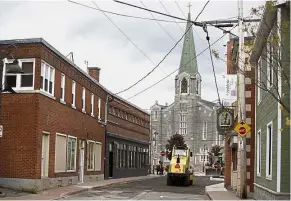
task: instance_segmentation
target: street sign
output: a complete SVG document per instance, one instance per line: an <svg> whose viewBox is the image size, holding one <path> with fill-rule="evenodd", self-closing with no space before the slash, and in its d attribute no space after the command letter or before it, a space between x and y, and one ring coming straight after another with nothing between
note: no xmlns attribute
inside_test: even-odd
<svg viewBox="0 0 291 201"><path fill-rule="evenodd" d="M166 154L166 152L165 151L161 151L161 156L165 156Z"/></svg>
<svg viewBox="0 0 291 201"><path fill-rule="evenodd" d="M2 138L3 134L3 127L4 126L0 125L0 138Z"/></svg>
<svg viewBox="0 0 291 201"><path fill-rule="evenodd" d="M242 121L238 123L234 129L241 137L245 137L247 133L251 130L251 128L246 122Z"/></svg>

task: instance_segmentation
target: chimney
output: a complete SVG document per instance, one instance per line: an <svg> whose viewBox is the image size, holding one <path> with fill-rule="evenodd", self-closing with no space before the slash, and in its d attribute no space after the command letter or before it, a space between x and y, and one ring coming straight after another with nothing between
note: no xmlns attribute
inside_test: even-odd
<svg viewBox="0 0 291 201"><path fill-rule="evenodd" d="M98 67L87 67L89 75L93 78L98 82L99 82L100 70L100 68Z"/></svg>

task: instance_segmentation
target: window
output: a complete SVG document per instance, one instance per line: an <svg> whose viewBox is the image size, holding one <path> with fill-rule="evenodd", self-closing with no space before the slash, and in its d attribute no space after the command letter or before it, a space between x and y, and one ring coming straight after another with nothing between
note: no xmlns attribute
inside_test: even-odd
<svg viewBox="0 0 291 201"><path fill-rule="evenodd" d="M61 135L57 134L56 137L55 154L55 172L66 172L66 162L67 144L67 136L65 135Z"/></svg>
<svg viewBox="0 0 291 201"><path fill-rule="evenodd" d="M98 98L98 119L101 120L101 98Z"/></svg>
<svg viewBox="0 0 291 201"><path fill-rule="evenodd" d="M196 83L196 94L199 94L199 80L197 78Z"/></svg>
<svg viewBox="0 0 291 201"><path fill-rule="evenodd" d="M84 87L83 86L82 93L82 111L85 112L85 108L86 98L85 100L86 95L86 93L85 95L86 91Z"/></svg>
<svg viewBox="0 0 291 201"><path fill-rule="evenodd" d="M187 78L183 78L181 82L181 93L183 94L188 93L188 83L186 79Z"/></svg>
<svg viewBox="0 0 291 201"><path fill-rule="evenodd" d="M259 131L257 132L256 145L256 150L257 148L256 152L257 152L256 158L257 174L259 177L261 174L261 131Z"/></svg>
<svg viewBox="0 0 291 201"><path fill-rule="evenodd" d="M94 116L94 95L95 94L91 93L91 116L95 117ZM109 111L110 111L110 110L109 109Z"/></svg>
<svg viewBox="0 0 291 201"><path fill-rule="evenodd" d="M12 64L14 60L10 60L5 61L4 66L4 79L2 85L2 86L7 85L17 90L22 90L20 89L27 90L33 90L34 88L34 73L35 63L35 59L19 59L19 65L22 69L23 73L11 73L7 72L11 69L11 64Z"/></svg>
<svg viewBox="0 0 291 201"><path fill-rule="evenodd" d="M266 60L267 64L267 88L269 89L273 84L273 67L274 69L273 62L273 58L272 53L273 55L273 49L272 45L268 43L267 46L267 62Z"/></svg>
<svg viewBox="0 0 291 201"><path fill-rule="evenodd" d="M75 98L76 86L76 82L74 81L72 81L72 107L75 107Z"/></svg>
<svg viewBox="0 0 291 201"><path fill-rule="evenodd" d="M75 137L68 137L67 150L67 170L70 171L75 171L76 169L76 145L77 147L76 141L77 141Z"/></svg>
<svg viewBox="0 0 291 201"><path fill-rule="evenodd" d="M273 127L272 122L267 125L267 137L266 154L266 177L270 179L271 179L272 175L272 137Z"/></svg>
<svg viewBox="0 0 291 201"><path fill-rule="evenodd" d="M125 113L125 119L128 120L128 113Z"/></svg>
<svg viewBox="0 0 291 201"><path fill-rule="evenodd" d="M61 74L61 92L60 97L61 95L61 101L63 101L64 103L65 99L65 75L63 74Z"/></svg>
<svg viewBox="0 0 291 201"><path fill-rule="evenodd" d="M54 87L55 69L47 63L43 61L42 60L41 67L41 90L42 90L52 95L54 95Z"/></svg>
<svg viewBox="0 0 291 201"><path fill-rule="evenodd" d="M238 164L237 157L237 153L238 155L237 149L232 149L232 157L231 155L232 163L232 169L233 171L237 171L237 162Z"/></svg>
<svg viewBox="0 0 291 201"><path fill-rule="evenodd" d="M203 122L203 131L202 135L203 133L202 139L205 140L207 139L207 122L205 119Z"/></svg>
<svg viewBox="0 0 291 201"><path fill-rule="evenodd" d="M101 171L101 165L102 159L101 161L102 148L102 144L98 142L92 141L87 141L87 170L90 171Z"/></svg>
<svg viewBox="0 0 291 201"><path fill-rule="evenodd" d="M182 114L184 113L180 114L180 127L179 131L180 129L179 133L182 135L186 135L187 133L187 121L186 114Z"/></svg>
<svg viewBox="0 0 291 201"><path fill-rule="evenodd" d="M260 103L262 98L261 90L260 85L261 87L261 77L262 65L262 61L261 57L258 61L258 72L257 77L258 75L257 80L258 80L257 93L257 99L258 103Z"/></svg>

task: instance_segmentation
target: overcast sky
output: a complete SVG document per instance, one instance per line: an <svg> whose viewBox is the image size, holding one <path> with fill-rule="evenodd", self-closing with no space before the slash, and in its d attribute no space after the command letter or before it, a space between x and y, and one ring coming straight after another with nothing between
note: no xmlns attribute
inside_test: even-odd
<svg viewBox="0 0 291 201"><path fill-rule="evenodd" d="M160 22L161 26L155 21L129 18L108 14L108 16L143 52L142 54L102 12L87 8L65 1L0 1L0 40L30 38L41 37L65 55L73 51L76 64L85 70L87 65L83 62L87 60L90 66L96 66L101 68L100 83L113 92L118 92L131 85L147 73L159 62L181 37L186 27L186 23L179 23L179 27L175 22ZM176 73L150 89L129 100L143 109L148 109L158 100L159 104L172 103L174 99L174 80ZM126 99L134 95L176 70L179 66L182 48L183 40L159 67L149 76L135 87L119 95ZM238 14L237 1L217 1L211 0L197 21L235 18ZM197 57L199 71L202 77L202 97L207 100L212 101L217 99L209 52L209 50ZM119 4L110 0L103 1L97 0L95 5L90 1L77 1L77 2L94 7L98 6L104 10L142 17L153 18L149 12ZM184 17L174 0L162 0L162 4L158 1L142 0L147 8L166 13L164 6L171 15ZM201 27L194 27L194 37L197 54L207 47L206 36ZM226 65L224 61L215 60L215 66L221 97L224 97L224 76ZM191 12L193 21L206 2L191 0ZM229 36L227 35L212 47L219 50L220 56L224 59L226 50L225 45ZM250 8L263 4L265 1L244 1L244 16L249 16ZM216 28L208 27L211 43L224 34L222 31ZM189 10L187 6L190 1L176 1L186 17ZM153 13L155 18L171 21L173 19ZM140 0L127 2L132 4L143 6ZM235 28L232 33L238 34Z"/></svg>

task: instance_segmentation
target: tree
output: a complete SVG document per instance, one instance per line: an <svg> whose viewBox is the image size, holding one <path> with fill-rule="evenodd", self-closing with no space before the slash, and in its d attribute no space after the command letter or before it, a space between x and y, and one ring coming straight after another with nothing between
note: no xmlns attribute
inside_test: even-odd
<svg viewBox="0 0 291 201"><path fill-rule="evenodd" d="M171 160L172 154L172 150L174 146L178 147L178 146L184 149L187 149L187 145L185 143L184 138L183 136L179 134L176 134L172 136L171 137L168 141L168 144L166 144L167 157L170 161Z"/></svg>
<svg viewBox="0 0 291 201"><path fill-rule="evenodd" d="M222 149L223 148L218 145L214 145L214 147L213 145L210 151L211 154L215 156L219 156L220 154L220 152Z"/></svg>
<svg viewBox="0 0 291 201"><path fill-rule="evenodd" d="M277 10L276 5L276 1L267 1L265 4L251 9L249 18L260 18L262 21L256 23L252 22L245 23L244 31L253 40L246 40L244 44L245 58L249 58L252 53L260 56L259 62L255 64L251 63L247 60L243 61L245 63L245 67L250 69L255 68L256 75L251 75L245 71L242 72L238 67L236 72L244 74L247 77L251 78L252 82L262 91L268 94L280 104L280 108L286 115L286 125L290 124L290 103L289 105L290 90L285 90L290 88L290 35L290 20L283 19L275 21L275 23L271 24L269 19L266 18L266 13L275 14ZM255 48L254 43L256 41L261 41L266 44L264 51ZM216 59L222 60L216 50L212 50L213 54ZM235 59L232 63L238 64L237 63L242 60L236 55ZM265 64L269 68L260 68L261 64ZM281 84L279 84L278 80L281 80ZM233 48L238 48L237 46Z"/></svg>

